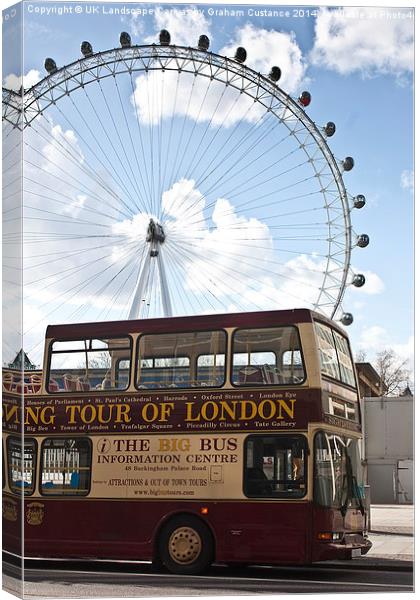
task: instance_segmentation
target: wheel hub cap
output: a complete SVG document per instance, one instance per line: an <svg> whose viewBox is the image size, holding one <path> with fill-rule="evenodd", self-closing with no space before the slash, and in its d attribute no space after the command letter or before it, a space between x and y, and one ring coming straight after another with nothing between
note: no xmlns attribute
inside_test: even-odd
<svg viewBox="0 0 420 600"><path fill-rule="evenodd" d="M197 532L193 529L188 527L182 527L176 529L171 535L169 541L169 552L171 559L180 564L186 565L195 561L200 554L202 546L201 539Z"/></svg>

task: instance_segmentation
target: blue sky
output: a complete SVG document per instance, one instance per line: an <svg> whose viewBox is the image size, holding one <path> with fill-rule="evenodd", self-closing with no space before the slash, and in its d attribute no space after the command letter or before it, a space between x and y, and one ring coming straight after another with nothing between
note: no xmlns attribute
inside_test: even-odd
<svg viewBox="0 0 420 600"><path fill-rule="evenodd" d="M248 53L247 65L262 71L269 65L278 64L283 70L280 86L295 99L304 88L312 93L312 102L305 112L319 125L334 120L338 131L328 142L336 158L355 157L355 168L344 177L349 197L363 193L367 200L366 207L351 212L354 234L368 233L371 241L367 249L355 248L351 256L354 272L367 273L367 285L359 290L349 286L344 298L343 309L354 314L354 322L349 330L354 350L365 349L370 358L385 347L392 347L402 356L412 358L413 348L413 107L413 65L414 61L412 9L388 9L388 15L379 9L359 9L358 13L338 12L334 7L293 17L293 6L283 7L291 17L260 17L248 12L251 5L193 4L198 10L188 15L179 14L186 5L146 4L140 6L156 10L147 16L112 14L114 9L134 9L140 5L133 3L26 2L23 8L25 27L24 65L22 74L15 54L8 51L15 21L5 22L3 38L3 83L10 86L15 84L13 76L25 75L25 88L46 75L42 65L47 56L53 57L59 67L78 59L81 40L90 40L95 51L118 47L119 33L124 30L130 32L134 44L150 43L164 25L172 34L173 43L196 45L197 31L210 35L212 51L223 54L240 44L246 46ZM44 323L70 319L71 313L67 313L51 298L51 306L58 308L54 314L46 315L47 300L33 302L33 314L42 326L28 333L29 346L35 346L36 335L41 336ZM87 152L81 140L82 122L74 117L70 126L59 113L51 111L51 126L61 126L60 135L67 135L69 143L87 159ZM246 213L248 233L264 236L262 209L255 206L255 214ZM304 242L291 241L290 248L303 254L310 253L317 270L322 252L318 247L311 248ZM81 320L100 318L122 318L114 306L110 311L97 313L89 309ZM243 11L243 16L215 16L214 10L225 8ZM275 272L259 290L284 289L275 280ZM78 211L86 206L82 191L74 196L74 205ZM202 242L209 253L224 238L208 239ZM195 126L194 136L206 132L206 121ZM96 125L99 144L106 144L106 134ZM223 152L222 140L211 149L216 153ZM180 134L182 117L174 123L174 131ZM192 295L197 291L197 283L186 284ZM51 283L56 274L46 273L44 281ZM278 256L279 248L273 242L272 257ZM253 290L243 289L242 297L252 296ZM401 12L397 18L389 18L392 10ZM256 277L248 263L247 277ZM131 229L139 225L132 214ZM196 269L201 270L204 264L197 259ZM67 7L73 14L58 14ZM206 223L215 216L206 212ZM235 305L235 299L230 298L226 306ZM81 6L81 14L75 14L75 6ZM194 311L202 312L198 304L193 304ZM90 14L92 6L99 9L98 13ZM210 270L208 277L216 277L215 270ZM208 196L207 202L219 200ZM113 260L118 265L118 251ZM122 127L122 115L117 127ZM131 287L136 279L128 280ZM37 145L28 138L30 146Z"/></svg>

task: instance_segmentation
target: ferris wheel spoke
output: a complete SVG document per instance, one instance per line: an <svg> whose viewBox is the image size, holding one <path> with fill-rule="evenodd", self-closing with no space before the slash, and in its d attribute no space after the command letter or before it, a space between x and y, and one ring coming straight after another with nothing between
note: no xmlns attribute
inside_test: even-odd
<svg viewBox="0 0 420 600"><path fill-rule="evenodd" d="M152 194L151 181L149 178L147 162L146 157L145 142L143 141L143 137L140 124L141 122L139 112L138 104L136 100L136 93L134 85L132 72L130 70L130 82L133 102L135 110L135 119L137 127L136 128L140 145L142 160L143 160L145 180L147 187L149 201L148 205L152 213L152 206L151 202Z"/></svg>
<svg viewBox="0 0 420 600"><path fill-rule="evenodd" d="M144 198L142 202L142 206L145 211L147 211L147 206L150 210L150 198L148 198L148 194L145 183L143 179L142 170L139 163L139 158L134 144L133 137L131 132L131 128L128 122L126 111L125 111L117 78L114 79L115 84L115 88L117 92L119 103L130 142L131 147L136 164L137 168L137 173L142 185L144 196L141 193L138 185L136 185L140 198ZM138 181L133 171L130 167L133 177L134 181ZM128 162L131 166L131 161Z"/></svg>
<svg viewBox="0 0 420 600"><path fill-rule="evenodd" d="M231 104L229 108L225 113L223 118L216 129L213 135L209 136L209 140L206 146L203 149L200 142L198 145L196 154L192 153L192 159L189 166L186 171L187 175L185 176L188 178L191 171L197 170L204 157L207 157L210 150L221 130L224 130L227 122L231 116L232 112L237 106L240 96L236 96L235 100ZM227 88L224 85L223 91L216 106L213 114L201 139L201 142L205 139L208 129L212 124L215 116L219 111L220 105L222 102Z"/></svg>
<svg viewBox="0 0 420 600"><path fill-rule="evenodd" d="M65 296L65 300L59 304L53 309L46 314L46 317L49 317L60 309L67 303L71 303L71 300L84 289L95 280L111 269L114 265L111 264L94 274L75 285L70 287L66 289L56 296L54 296L54 302L56 302ZM51 304L51 300L50 299L38 306L39 309L44 308ZM32 331L36 324L35 324L24 332L25 335ZM133 256L133 261L135 258Z"/></svg>
<svg viewBox="0 0 420 600"><path fill-rule="evenodd" d="M61 116L68 124L89 151L94 160L103 168L105 173L113 176L113 183L116 183L119 188L124 191L129 203L125 201L122 194L116 194L120 202L131 215L138 208L137 204L126 184L129 179L122 161L102 121L98 115L97 110L85 88L83 89L85 98L91 111L91 115L94 117L106 139L110 145L111 151L107 152L104 143L100 143L97 136L92 129L91 125L70 96L70 102L75 112L75 116L79 119L91 137L95 146L104 158L106 162L105 164L91 144L86 140L86 136L80 132L80 127L77 126L57 107ZM125 181L122 177L111 159L115 155L115 163L120 165L126 176Z"/></svg>
<svg viewBox="0 0 420 600"><path fill-rule="evenodd" d="M82 192L100 203L103 203L103 200L83 184L74 177L66 173L75 183L65 180L61 174L61 176L53 173L47 169L38 165L27 159L26 160L26 164L27 164L43 173L54 180L65 184L66 186L76 190L77 191ZM25 176L24 179L31 181L42 187L47 187L37 181L36 181Z"/></svg>
<svg viewBox="0 0 420 600"><path fill-rule="evenodd" d="M207 174L208 169L210 165L202 175L198 177L197 185L200 185L218 169L222 165L226 165L225 172L231 176L227 180L224 175L218 180L219 184L225 184L240 173L247 169L265 155L270 149L265 151L242 167L240 171L236 170L237 165L241 163L245 157L249 156L250 152L253 147L257 147L266 137L270 136L275 129L279 127L279 122L270 125L269 129L258 132L259 136L254 140L252 140L248 146L244 148L245 139L227 152L223 156L214 168ZM271 151L282 144L290 135L291 131L278 141L271 147ZM236 157L236 153L240 148L242 151L240 155ZM232 164L229 163L229 159L235 159ZM264 113L263 118L267 113Z"/></svg>
<svg viewBox="0 0 420 600"><path fill-rule="evenodd" d="M108 308L108 312L112 309L120 293L120 290L126 283L134 274L137 268L136 259L138 257L133 255L131 259L126 262L113 277L103 285L95 290L91 293L91 297L100 298L108 290L121 274L123 274L130 266L133 262L133 266L126 279L110 299L110 305ZM83 309L83 306L85 306L85 310L81 310L81 316L86 313L89 309L89 303L85 303L70 315L74 319L78 313L79 309ZM98 314L98 320L102 314L104 309ZM144 254L144 248L143 251Z"/></svg>
<svg viewBox="0 0 420 600"><path fill-rule="evenodd" d="M168 139L166 144L166 152L164 164L164 167L159 195L159 198L163 198L162 197L164 190L170 187L169 183L167 184L168 163L169 159L173 133L175 118L175 114L178 98L179 87L181 74L178 70L175 89L175 93L173 95L171 117L169 121L170 122ZM162 219L162 212L160 215L160 219Z"/></svg>
<svg viewBox="0 0 420 600"><path fill-rule="evenodd" d="M193 315L195 310L189 294L186 294L183 285L185 281L179 265L180 258L183 261L185 257L174 252L169 248L167 248L165 253L168 266L170 267L171 278L174 284L175 290L177 293L176 297L178 301L176 304L180 304L183 312L187 311L187 302ZM202 312L205 312L206 308L202 302L200 297L196 298Z"/></svg>
<svg viewBox="0 0 420 600"><path fill-rule="evenodd" d="M101 178L98 175L87 163L82 163L80 155L76 154L69 142L60 130L55 135L60 137L61 145L54 147L54 152L62 156L66 159L70 156L70 163L93 181L97 185L113 198L119 203L119 198L115 191ZM37 135L49 144L51 144L51 133L39 122L39 129L32 127L32 131L36 131ZM46 133L43 136L39 130L42 129ZM114 211L116 209L110 204L108 204ZM45 159L45 155L41 153L41 157ZM29 146L34 150L37 151L33 146Z"/></svg>
<svg viewBox="0 0 420 600"><path fill-rule="evenodd" d="M265 256L260 259L252 255L246 255L230 250L222 252L217 250L212 250L215 257L219 256L222 258L235 258L235 265L242 264L247 267L251 264L258 269L258 272L265 272L272 277L273 276L277 276L305 286L313 288L313 284L307 281L301 282L298 280L281 272L281 267L284 266L277 261L270 259ZM320 275L320 270L302 266L300 264L299 269L302 271ZM191 251L199 258L200 258L199 246ZM276 265L276 270L268 269L265 265L270 264Z"/></svg>
<svg viewBox="0 0 420 600"><path fill-rule="evenodd" d="M201 254L200 259L200 264L201 268L196 271L198 282L203 281L204 283L204 291L217 301L220 302L219 296L222 295L220 291L226 287L226 281L222 272L218 275L212 271L213 264L211 260L204 258ZM190 255L189 251L183 250L182 244L179 244L177 248L177 255L183 258L188 264L195 265ZM245 311L247 309L243 306L241 307L241 303L235 298L229 294L223 293L223 295L233 302L238 305ZM211 272L207 273L204 267L208 267ZM208 282L212 283L213 289L209 287ZM197 299L199 294L194 294ZM212 307L215 311L216 307ZM218 295L215 294L217 290Z"/></svg>
<svg viewBox="0 0 420 600"><path fill-rule="evenodd" d="M60 252L55 252L44 254L31 254L28 260L37 258L48 257L48 260L43 261L32 265L29 264L25 266L29 270L38 268L50 264L60 261L62 263L77 256L83 255L87 252L91 252L105 248L109 248L109 243L81 249L72 250L68 250ZM126 239L113 243L114 247L118 245L122 246L126 246ZM55 258L51 258L51 256L55 256Z"/></svg>
<svg viewBox="0 0 420 600"><path fill-rule="evenodd" d="M260 134L258 138L252 141L247 148L243 149L243 145L238 142L234 148L227 151L213 168L209 171L210 168L216 158L220 158L216 152L213 160L209 161L206 168L196 176L196 187L200 186L216 172L223 165L225 170L224 174L220 175L213 186L206 190L206 192L203 197L197 200L197 203L201 201L205 196L205 195L215 191L219 187L226 183L226 174L232 174L237 163L249 154L250 149L260 141L267 133L266 131L258 132ZM228 159L234 157L239 147L243 150L241 155L233 165L228 166ZM271 126L270 132L275 128L277 124ZM205 152L201 156L205 156ZM207 147L206 152L208 151Z"/></svg>
<svg viewBox="0 0 420 600"><path fill-rule="evenodd" d="M82 187L82 184L80 182L80 178L74 176L68 173L65 174L77 184L69 184L63 180L63 182L72 187L75 188L81 187L83 192L89 195L85 198L95 200L101 204L107 206L112 210L117 210L114 205L111 204L104 199L97 196L93 193L91 189L86 187ZM30 164L33 168L37 168L46 173L47 173L56 179L62 180L62 177L60 175L56 175L52 173L48 170L27 160L27 164ZM47 157L47 162L55 167L60 171L61 169L60 165L48 158ZM39 185L43 187L47 187L32 179L25 177L26 180ZM44 158L42 154L35 149L31 144L25 144L30 148L41 155L42 158ZM104 215L103 210L101 214L99 211L93 211L99 214ZM24 190L27 191L31 194L31 190ZM74 203L74 198L70 198ZM129 217L131 215L125 215Z"/></svg>
<svg viewBox="0 0 420 600"><path fill-rule="evenodd" d="M178 172L182 165L187 151L188 150L192 157L193 161L195 157L195 153L200 146L205 134L203 134L200 141L196 146L196 150L194 152L190 147L190 143L194 133L196 131L197 125L201 115L203 107L204 107L211 84L211 80L209 80L198 111L192 127L190 129L190 133L188 139L184 145L184 149L179 163L179 167ZM162 206L162 212L159 218L162 218L165 213L165 210ZM188 166L185 170L186 174L188 171ZM188 179L188 175L185 175L185 178ZM174 102L177 103L177 97ZM174 177L177 179L177 176Z"/></svg>
<svg viewBox="0 0 420 600"><path fill-rule="evenodd" d="M67 202L47 195L43 193L35 192L33 190L25 189L25 194L29 194L43 199L53 203L58 204L64 207L64 210L68 209L69 207L74 200L72 197L63 194L60 196L68 198L70 200L70 204ZM92 207L83 206L83 213L90 213L99 217L99 216L103 219L107 219L115 223L119 222L118 218L98 209L90 208ZM130 218L130 215L127 215L118 211L123 218ZM46 186L40 185L45 189L47 189L54 192L55 190ZM38 183L33 180L29 180L34 183ZM105 207L108 204L104 203ZM113 208L114 211L118 209Z"/></svg>
<svg viewBox="0 0 420 600"><path fill-rule="evenodd" d="M98 79L98 83L104 103L106 107L108 115L112 123L115 134L119 142L120 147L125 158L126 163L131 174L131 178L124 164L123 168L133 191L137 194L143 209L146 210L139 186L128 156L125 145L122 140L121 134L116 124L113 113L110 108L109 103L104 92L102 84ZM134 199L134 204L139 212L141 208ZM114 148L114 152L117 154L114 144L111 142L112 147ZM110 140L109 134L108 139Z"/></svg>
<svg viewBox="0 0 420 600"><path fill-rule="evenodd" d="M61 281L68 279L68 275L63 275L69 273L77 273L86 270L86 268L95 264L102 262L109 257L109 250L107 253L101 256L89 260L84 263L73 266L66 269L61 268L56 273L50 273L44 277L38 277L32 281L25 282L28 286L51 279L53 279L52 284L46 285L44 289L49 287L49 285L54 285ZM135 249L136 244L134 242L129 249L129 253ZM58 278L56 277L60 275L64 276Z"/></svg>
<svg viewBox="0 0 420 600"><path fill-rule="evenodd" d="M230 271L226 265L219 265L219 269L223 278L219 287L219 291L226 287L226 282L231 280L238 281L242 288L244 285L244 279L239 277L236 272ZM261 293L261 281L255 277L251 277L247 273L246 287L254 292ZM214 262L206 259L200 254L200 266L208 265L208 266L211 271L214 267ZM265 298L273 301L276 299L266 291L264 291ZM297 300L302 301L302 299L294 294L290 294ZM234 304L238 304L237 299ZM262 309L261 305L258 309ZM219 292L223 294L223 291Z"/></svg>

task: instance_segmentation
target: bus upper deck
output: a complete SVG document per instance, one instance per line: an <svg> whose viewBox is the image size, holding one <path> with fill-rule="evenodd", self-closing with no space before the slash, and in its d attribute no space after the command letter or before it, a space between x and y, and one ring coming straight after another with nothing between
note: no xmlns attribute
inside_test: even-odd
<svg viewBox="0 0 420 600"><path fill-rule="evenodd" d="M22 382L13 384L16 373L3 372L3 390L5 394L5 429L17 427L17 395L26 394L25 425L49 425L48 421L60 421L70 416L72 425L88 425L91 429L112 422L118 430L123 425L147 427L159 423L167 428L188 426L190 430L204 421L219 429L236 423L245 428L256 429L260 422L280 427L305 427L307 423L322 420L360 432L360 411L355 374L348 341L344 333L327 319L309 310L295 310L101 323L51 326L47 329L43 372L25 373Z"/></svg>

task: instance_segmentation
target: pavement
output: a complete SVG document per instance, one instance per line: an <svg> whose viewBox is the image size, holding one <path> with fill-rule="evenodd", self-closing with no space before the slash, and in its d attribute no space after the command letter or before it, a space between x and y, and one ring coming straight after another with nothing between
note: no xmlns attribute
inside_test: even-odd
<svg viewBox="0 0 420 600"><path fill-rule="evenodd" d="M375 569L392 570L398 569L409 570L413 569L414 553L414 505L371 505L370 522L368 536L373 545L366 556L353 560L349 563L359 567L363 567ZM339 562L333 564L339 565Z"/></svg>

